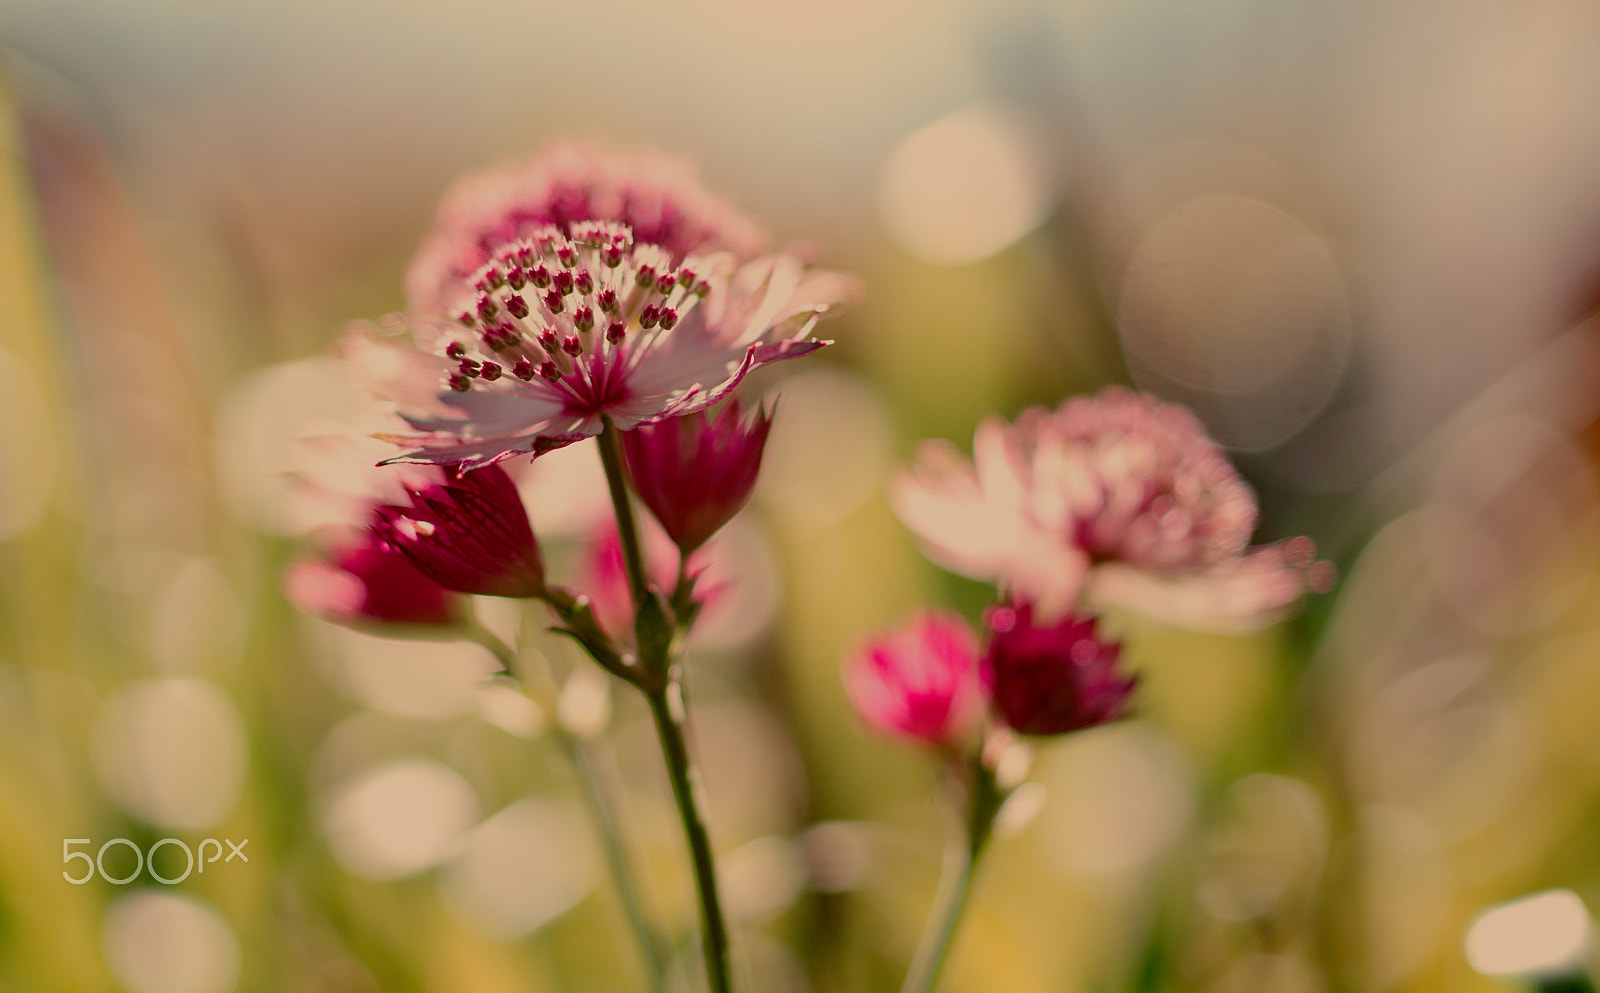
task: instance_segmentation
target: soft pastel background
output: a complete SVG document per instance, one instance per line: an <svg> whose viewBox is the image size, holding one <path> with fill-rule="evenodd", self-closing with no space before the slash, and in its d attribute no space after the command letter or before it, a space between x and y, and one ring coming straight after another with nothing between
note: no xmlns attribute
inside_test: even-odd
<svg viewBox="0 0 1600 993"><path fill-rule="evenodd" d="M641 985L568 775L518 700L483 688L477 648L380 642L295 616L278 589L297 544L282 477L290 438L341 409L344 386L320 357L346 320L401 307L400 274L445 184L457 174L571 135L664 146L695 158L710 184L869 286L867 303L827 329L840 345L752 384L786 396L761 494L732 536L743 598L696 654L697 729L749 990L893 990L934 887L942 831L927 765L853 722L836 675L842 650L923 602L981 610L986 592L928 566L882 502L881 484L923 436L967 442L978 419L1125 381L1195 406L1263 496L1262 540L1309 532L1342 568L1341 585L1287 625L1250 637L1197 635L1114 617L1146 682L1138 719L1038 748L1034 816L995 847L945 980L959 991L1489 991L1512 988L1469 967L1462 937L1483 907L1556 885L1600 901L1600 529L1594 472L1600 343L1583 319L1600 293L1600 9L1587 0L1013 0L606 3L2 0L0 19L0 989L11 991L603 991ZM686 928L692 915L677 836L640 708L579 675L564 700L573 725L607 729L651 849L654 901ZM215 863L176 886L64 882L61 840L248 838L249 862ZM528 499L560 568L585 508L561 479L593 470L581 452ZM132 855L113 847L105 868L125 874Z"/></svg>

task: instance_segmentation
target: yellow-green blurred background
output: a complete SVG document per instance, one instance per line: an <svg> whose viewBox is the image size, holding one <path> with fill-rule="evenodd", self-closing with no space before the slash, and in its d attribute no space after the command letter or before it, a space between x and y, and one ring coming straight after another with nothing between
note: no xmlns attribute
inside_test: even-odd
<svg viewBox="0 0 1600 993"><path fill-rule="evenodd" d="M959 991L1488 991L1516 988L1468 966L1462 937L1483 907L1551 886L1600 902L1600 657L1595 461L1600 342L1583 320L1600 293L1600 8L1585 0L1011 0L611 3L0 0L0 990L25 992L594 991L642 988L568 772L519 701L484 688L478 648L387 642L296 616L280 595L281 570L302 545L282 512L291 438L346 400L322 355L346 320L399 309L402 269L453 176L570 136L666 147L696 159L708 183L832 266L866 277L867 302L826 329L838 346L751 384L785 397L761 492L736 531L743 592L736 621L694 654L698 737L747 990L778 993L893 990L934 889L943 829L924 758L863 732L837 679L841 652L924 603L981 611L987 591L929 566L882 502L881 486L920 437L968 442L978 420L1123 381L1194 406L1262 496L1262 541L1308 532L1341 568L1341 584L1290 622L1254 636L1199 635L1113 617L1144 682L1137 719L1037 748L1035 815L994 847L944 983ZM693 922L680 844L642 710L578 677L566 699L578 724L605 725L650 853L650 899L683 930ZM63 840L126 838L143 850L163 838L248 840L248 861L215 862L176 885L64 881ZM489 623L514 630L515 612L486 604ZM571 550L552 526L545 542L558 565ZM120 877L133 856L121 845L103 860ZM157 865L176 876L182 855L167 845ZM539 527L561 516L529 496Z"/></svg>

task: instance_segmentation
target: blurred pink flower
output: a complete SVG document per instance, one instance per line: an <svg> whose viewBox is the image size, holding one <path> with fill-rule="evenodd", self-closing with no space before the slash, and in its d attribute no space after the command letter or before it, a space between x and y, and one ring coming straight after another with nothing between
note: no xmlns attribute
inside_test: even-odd
<svg viewBox="0 0 1600 993"><path fill-rule="evenodd" d="M992 686L994 708L1009 727L1023 734L1042 735L1062 734L1123 718L1138 678L1121 674L1117 668L1122 644L1099 639L1094 616L1070 614L1050 624L1035 625L1032 606L1025 603L992 607L985 620L992 634L982 663L986 682Z"/></svg>
<svg viewBox="0 0 1600 993"><path fill-rule="evenodd" d="M570 238L553 228L495 247L493 259L474 273L471 288L450 311L457 321L418 316L386 338L358 325L346 354L364 353L380 374L373 391L393 401L414 432L386 437L412 449L392 460L461 465L465 470L523 453L539 454L599 433L607 417L621 430L705 409L729 394L753 367L811 353L828 343L809 337L814 323L857 295L857 281L847 276L809 268L794 256L778 253L739 266L726 254L675 259L667 250L635 241L631 230L616 223L574 223Z"/></svg>
<svg viewBox="0 0 1600 993"><path fill-rule="evenodd" d="M420 572L404 554L387 546L368 530L331 545L325 556L305 557L292 564L285 575L285 593L299 610L356 627L386 624L454 626L463 620L456 596Z"/></svg>
<svg viewBox="0 0 1600 993"><path fill-rule="evenodd" d="M407 470L403 484L410 501L408 505L381 504L375 507L372 530L386 545L404 554L421 572L445 588L464 593L508 597L532 597L544 591L544 571L540 552L515 484L501 467L492 466L458 475L453 466Z"/></svg>
<svg viewBox="0 0 1600 993"><path fill-rule="evenodd" d="M1306 589L1321 589L1331 582L1331 565L1313 561L1314 547L1306 537L1257 548L1246 547L1258 517L1255 497L1193 415L1184 408L1113 386L1095 396L1070 399L1054 411L1037 408L1025 412L1014 425L992 418L977 429L970 463L945 442L924 442L912 470L894 483L889 496L896 513L922 540L931 558L958 573L998 582L1006 593L1029 601L1047 620L1059 617L1081 602L1124 607L1188 627L1244 631L1283 617Z"/></svg>
<svg viewBox="0 0 1600 993"><path fill-rule="evenodd" d="M760 411L746 424L739 402L735 396L716 414L701 412L638 427L621 435L629 473L637 493L681 551L686 554L700 547L744 506L755 484L772 419L770 412Z"/></svg>
<svg viewBox="0 0 1600 993"><path fill-rule="evenodd" d="M968 624L958 615L927 610L891 634L868 641L849 656L844 669L845 686L853 706L863 720L880 732L937 746L961 744L974 731L983 714L986 696L980 677L978 640Z"/></svg>
<svg viewBox="0 0 1600 993"><path fill-rule="evenodd" d="M620 538L614 519L606 518L595 526L584 546L580 572L579 591L588 596L595 616L604 631L622 641L632 641L634 602L628 584ZM647 580L659 590L670 596L677 582L680 553L662 529L651 522L640 520L639 532ZM729 592L732 579L712 547L690 555L687 572L697 579L695 598L704 610L714 610Z"/></svg>
<svg viewBox="0 0 1600 993"><path fill-rule="evenodd" d="M473 274L495 254L496 246L530 235L549 224L570 236L573 224L585 221L615 221L629 226L640 243L661 246L676 262L693 253L727 251L743 262L766 251L769 239L756 223L704 188L689 161L652 150L622 151L593 145L568 143L551 147L528 159L464 177L448 190L438 212L436 230L424 240L405 277L411 309L432 314L455 302L459 288L471 286Z"/></svg>

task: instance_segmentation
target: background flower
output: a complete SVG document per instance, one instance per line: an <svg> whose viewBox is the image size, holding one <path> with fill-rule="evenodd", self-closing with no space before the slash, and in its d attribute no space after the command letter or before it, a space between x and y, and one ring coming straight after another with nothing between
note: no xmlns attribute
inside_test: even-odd
<svg viewBox="0 0 1600 993"><path fill-rule="evenodd" d="M678 262L690 255L727 251L740 261L752 259L767 250L769 239L756 223L703 187L690 160L650 149L625 150L592 143L560 142L546 148L524 161L509 163L463 177L451 185L439 207L434 229L424 240L406 273L407 298L413 311L436 314L455 301L464 287L470 289L472 275L491 259L496 246L531 235L550 225L570 236L575 222L612 221L627 225L640 243L659 246Z"/></svg>
<svg viewBox="0 0 1600 993"><path fill-rule="evenodd" d="M1102 639L1097 632L1097 619L1091 615L1069 615L1051 622L1039 623L1030 604L1002 604L990 610L985 621L990 634L982 665L986 680L991 685L995 709L1011 729L1030 735L1057 735L1102 724L1126 716L1137 679L1117 669L1122 644Z"/></svg>
<svg viewBox="0 0 1600 993"><path fill-rule="evenodd" d="M869 640L849 654L844 670L845 685L857 715L879 732L937 746L959 747L974 733L988 697L979 679L979 648L971 628L960 616L929 610L914 617L892 633Z"/></svg>
<svg viewBox="0 0 1600 993"><path fill-rule="evenodd" d="M1308 588L1328 588L1330 566L1313 562L1313 546L1304 538L1291 546L1246 547L1258 519L1255 497L1191 412L1155 398L1112 386L1095 397L1071 398L1054 411L1029 409L1013 425L991 419L978 427L971 464L937 441L921 447L915 466L892 485L891 502L902 520L921 537L932 558L953 570L999 583L1002 588L1035 603L1042 616L1056 618L1082 601L1125 607L1199 628L1248 629L1281 618Z"/></svg>

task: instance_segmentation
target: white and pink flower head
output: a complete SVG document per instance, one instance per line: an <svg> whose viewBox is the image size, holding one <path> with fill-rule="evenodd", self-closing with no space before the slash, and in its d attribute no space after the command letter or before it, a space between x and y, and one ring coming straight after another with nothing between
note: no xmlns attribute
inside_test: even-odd
<svg viewBox="0 0 1600 993"><path fill-rule="evenodd" d="M897 514L922 540L931 558L953 571L997 583L1010 595L1030 602L1047 622L1084 603L1124 607L1184 626L1224 631L1253 629L1284 616L1307 589L1323 589L1331 580L1331 565L1314 561L1314 546L1305 537L1254 548L1247 546L1258 517L1254 495L1195 417L1184 408L1113 386L1094 397L1072 398L1053 411L1036 407L1011 424L995 418L978 427L970 463L944 442L924 442L910 471L894 484L889 497Z"/></svg>
<svg viewBox="0 0 1600 993"><path fill-rule="evenodd" d="M814 323L857 296L855 279L809 267L794 255L779 253L741 264L727 253L678 259L664 248L638 241L626 225L597 221L572 224L569 235L554 227L497 246L450 311L451 318L414 317L386 338L363 326L354 332L369 345L429 353L419 382L415 355L386 364L413 377L409 387L378 389L401 398L398 411L413 430L387 438L410 449L393 460L459 465L463 471L525 453L539 454L600 433L606 419L622 430L706 409L728 395L757 366L810 353L828 343L810 336Z"/></svg>
<svg viewBox="0 0 1600 993"><path fill-rule="evenodd" d="M658 246L679 262L689 255L727 252L742 263L767 251L769 239L757 224L704 187L688 161L653 150L615 150L592 144L562 143L525 160L463 177L448 190L438 212L436 228L423 242L405 277L411 309L430 314L454 303L460 286L470 284L475 273L493 257L498 247L552 225L568 236L580 221L613 221L628 225L639 243Z"/></svg>

